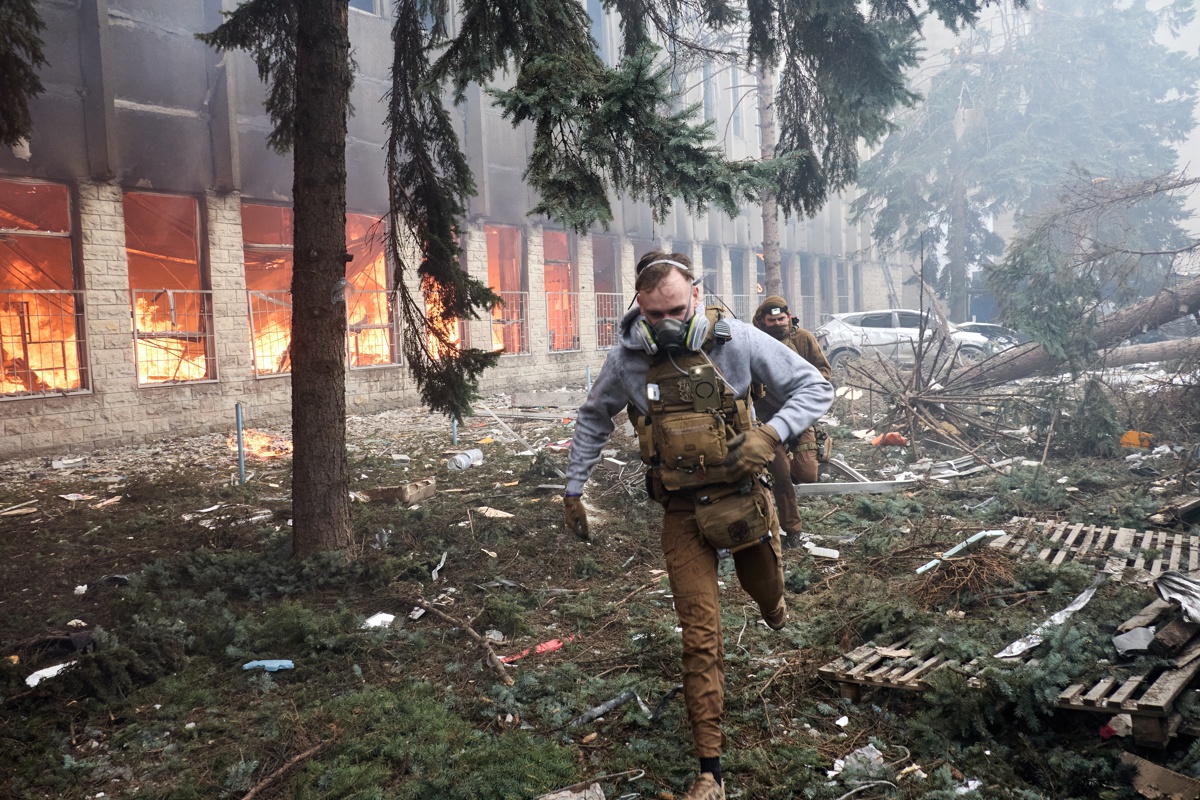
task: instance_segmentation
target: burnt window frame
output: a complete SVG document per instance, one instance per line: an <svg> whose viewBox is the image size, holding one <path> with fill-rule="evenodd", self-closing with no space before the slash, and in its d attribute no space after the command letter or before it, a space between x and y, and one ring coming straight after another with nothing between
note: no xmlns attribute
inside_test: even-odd
<svg viewBox="0 0 1200 800"><path fill-rule="evenodd" d="M221 374L216 336L215 292L212 283L209 233L208 229L206 196L197 193L148 190L138 187L123 187L121 189L122 219L122 232L126 239L124 247L129 294L129 304L134 366L134 383L137 390L219 383ZM201 298L207 297L207 306L202 308L199 318L202 323L206 323L208 329L195 332L205 337L206 349L205 356L206 376L202 378L165 381L143 382L138 373L137 343L141 338L137 325L135 292L153 291L155 287L135 288L129 269L128 223L125 202L128 195L153 195L177 198L188 198L193 202L196 216L196 236L197 268L200 290L169 290L197 292Z"/></svg>
<svg viewBox="0 0 1200 800"><path fill-rule="evenodd" d="M387 227L389 223L387 216L372 212L347 209L345 213L344 234L348 239L350 215L374 220L372 228L379 227L381 234L379 247L384 263L384 288L376 290L357 290L349 280L349 272L352 262L346 264L346 302L347 314L346 341L346 367L348 372L399 368L405 366L400 316L398 312L394 282L395 272L391 253L387 244ZM390 360L383 363L356 365L352 363L352 347L353 341L350 318L351 308L350 302L355 293L363 293L367 291L384 293L387 312L387 323L372 323L359 330L387 330L389 337ZM346 245L348 253L349 244L347 240Z"/></svg>
<svg viewBox="0 0 1200 800"><path fill-rule="evenodd" d="M242 225L243 280L246 280L246 266L245 255L248 250L264 252L289 252L293 254L292 268L294 272L294 206L288 203L268 202L252 198L248 200L243 197L240 204ZM293 231L292 242L286 245L272 245L260 243L247 243L244 220L244 211L246 206L253 206L278 209L285 209L291 211L293 216ZM258 356L254 346L255 336L253 291L247 282L246 286L248 331L250 339L252 363L251 372L255 380L264 380L291 377L291 360L289 356L287 369L274 372L259 372L257 366ZM290 352L291 334L291 321L290 314L295 308L289 304L289 323L288 348ZM287 293L291 294L291 280Z"/></svg>
<svg viewBox="0 0 1200 800"><path fill-rule="evenodd" d="M89 346L86 314L87 292L83 267L82 240L82 222L78 197L78 186L75 182L46 180L24 176L0 175L0 180L11 183L56 186L64 188L67 205L68 232L39 232L0 228L0 236L29 236L39 238L65 238L69 242L70 268L72 288L68 290L75 295L75 304L72 312L75 322L75 346L79 377L79 387L74 389L60 389L23 393L0 393L0 402L34 400L51 396L67 396L88 395L94 392L92 377L91 350Z"/></svg>

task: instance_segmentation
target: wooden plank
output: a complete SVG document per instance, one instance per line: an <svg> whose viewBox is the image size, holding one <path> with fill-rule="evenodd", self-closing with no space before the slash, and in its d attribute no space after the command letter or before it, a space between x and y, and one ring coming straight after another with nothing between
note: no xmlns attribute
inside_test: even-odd
<svg viewBox="0 0 1200 800"><path fill-rule="evenodd" d="M844 673L846 677L860 678L869 670L877 665L882 660L882 656L875 654L863 660L854 667Z"/></svg>
<svg viewBox="0 0 1200 800"><path fill-rule="evenodd" d="M1055 545L1059 542L1068 523L1059 523L1054 528L1053 532L1049 538L1050 545L1042 549L1037 556L1039 560L1048 560L1050 554L1058 548Z"/></svg>
<svg viewBox="0 0 1200 800"><path fill-rule="evenodd" d="M1200 658L1181 668L1164 671L1143 695L1136 701L1127 701L1122 707L1125 710L1135 711L1142 714L1152 714L1164 716L1170 712L1174 700L1184 691L1200 669ZM1134 707L1130 708L1132 702Z"/></svg>
<svg viewBox="0 0 1200 800"><path fill-rule="evenodd" d="M1135 548L1135 555L1132 566L1136 570L1140 570L1145 569L1145 552L1148 550L1153 539L1153 532L1149 531L1143 532L1140 545ZM1131 537L1136 536L1136 532L1129 530ZM1121 529L1123 532L1128 529Z"/></svg>
<svg viewBox="0 0 1200 800"><path fill-rule="evenodd" d="M1132 719L1132 730L1134 742L1141 746L1150 746L1163 747L1169 742L1166 720L1161 718L1140 716L1135 715Z"/></svg>
<svg viewBox="0 0 1200 800"><path fill-rule="evenodd" d="M1117 683L1117 679L1113 678L1106 678L1101 680L1089 691L1082 698L1082 704L1090 706L1102 706L1106 704L1105 698L1113 686Z"/></svg>
<svg viewBox="0 0 1200 800"><path fill-rule="evenodd" d="M1195 537L1188 536L1189 546L1188 569L1189 573L1194 572L1200 568L1200 549L1197 548L1197 543Z"/></svg>
<svg viewBox="0 0 1200 800"><path fill-rule="evenodd" d="M1155 544L1153 549L1158 550L1159 554L1153 561L1149 569L1151 575L1156 576L1161 575L1166 546L1166 538L1168 534L1161 530L1157 535Z"/></svg>
<svg viewBox="0 0 1200 800"><path fill-rule="evenodd" d="M927 659L921 664L902 675L898 680L899 683L916 683L922 675L926 675L945 664L945 659L938 654Z"/></svg>
<svg viewBox="0 0 1200 800"><path fill-rule="evenodd" d="M1057 704L1081 705L1081 694L1085 688L1085 684L1073 684L1059 694L1057 700Z"/></svg>
<svg viewBox="0 0 1200 800"><path fill-rule="evenodd" d="M996 538L989 543L989 548L1004 548L1006 544L1012 540L1012 537L1006 533L1004 535Z"/></svg>
<svg viewBox="0 0 1200 800"><path fill-rule="evenodd" d="M1122 705L1142 683L1147 676L1144 674L1129 677L1107 700L1106 705L1110 704L1116 706Z"/></svg>
<svg viewBox="0 0 1200 800"><path fill-rule="evenodd" d="M1182 534L1176 533L1173 537L1169 552L1168 567L1168 571L1177 571L1181 559L1183 546L1183 539Z"/></svg>
<svg viewBox="0 0 1200 800"><path fill-rule="evenodd" d="M1170 602L1159 598L1153 601L1127 620L1119 625L1117 629L1117 633L1125 633L1136 628L1150 625L1160 616L1174 605Z"/></svg>
<svg viewBox="0 0 1200 800"><path fill-rule="evenodd" d="M1097 541L1095 525L1089 525L1086 529L1086 535L1079 549L1078 554L1080 556L1087 556L1094 541Z"/></svg>
<svg viewBox="0 0 1200 800"><path fill-rule="evenodd" d="M1059 566L1071 553L1071 548L1083 527L1083 523L1077 523L1071 529L1069 534L1064 538L1062 547L1051 562L1052 566Z"/></svg>
<svg viewBox="0 0 1200 800"><path fill-rule="evenodd" d="M1106 564L1104 571L1110 573L1118 573L1124 570L1128 562L1128 557L1132 546L1133 532L1123 528L1117 531L1110 548L1112 554ZM1111 530L1106 527L1106 531Z"/></svg>

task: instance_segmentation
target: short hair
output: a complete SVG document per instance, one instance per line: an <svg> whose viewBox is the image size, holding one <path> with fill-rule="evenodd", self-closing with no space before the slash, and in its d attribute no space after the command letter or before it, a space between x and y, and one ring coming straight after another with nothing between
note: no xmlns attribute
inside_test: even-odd
<svg viewBox="0 0 1200 800"><path fill-rule="evenodd" d="M673 270L677 270L687 278L689 282L695 282L695 276L690 258L686 254L680 253L666 253L660 249L644 254L635 268L635 289L638 293L645 291L653 291Z"/></svg>

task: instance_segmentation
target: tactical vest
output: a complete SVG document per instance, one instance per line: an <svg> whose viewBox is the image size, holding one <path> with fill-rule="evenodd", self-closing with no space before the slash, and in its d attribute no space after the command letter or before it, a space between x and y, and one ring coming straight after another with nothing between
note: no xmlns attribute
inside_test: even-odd
<svg viewBox="0 0 1200 800"><path fill-rule="evenodd" d="M638 436L641 460L650 468L667 491L678 491L729 482L722 463L728 455L727 441L738 433L749 429L751 424L749 408L744 400L735 399L733 391L706 355L720 342L714 335L722 314L717 307L709 307L705 312L709 320L709 332L700 351L667 356L664 352L652 357L647 372L647 398L649 413L643 414L630 404L629 412Z"/></svg>
<svg viewBox="0 0 1200 800"><path fill-rule="evenodd" d="M664 352L651 359L647 373L648 414L641 413L631 404L628 411L638 436L641 459L648 467L647 488L651 498L665 503L671 493L688 494L695 504L697 528L713 548L733 552L770 540L776 523L769 479L765 473L733 483L723 463L729 452L728 441L753 425L747 400L735 399L733 390L706 355L723 341L717 333L722 311L712 306L706 310L710 329L701 350L668 357Z"/></svg>

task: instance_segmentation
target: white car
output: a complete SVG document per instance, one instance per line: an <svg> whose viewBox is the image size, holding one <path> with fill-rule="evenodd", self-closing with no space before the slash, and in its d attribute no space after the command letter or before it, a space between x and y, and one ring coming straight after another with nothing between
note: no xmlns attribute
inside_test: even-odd
<svg viewBox="0 0 1200 800"><path fill-rule="evenodd" d="M862 357L887 359L899 365L910 366L915 362L916 345L923 329L927 347L933 343L933 333L938 323L937 317L919 311L906 309L886 309L834 315L814 332L826 356L835 372L841 370L849 359ZM949 332L951 340L959 346L959 355L966 361L972 362L982 360L990 353L989 340L983 335L960 330L951 323Z"/></svg>

